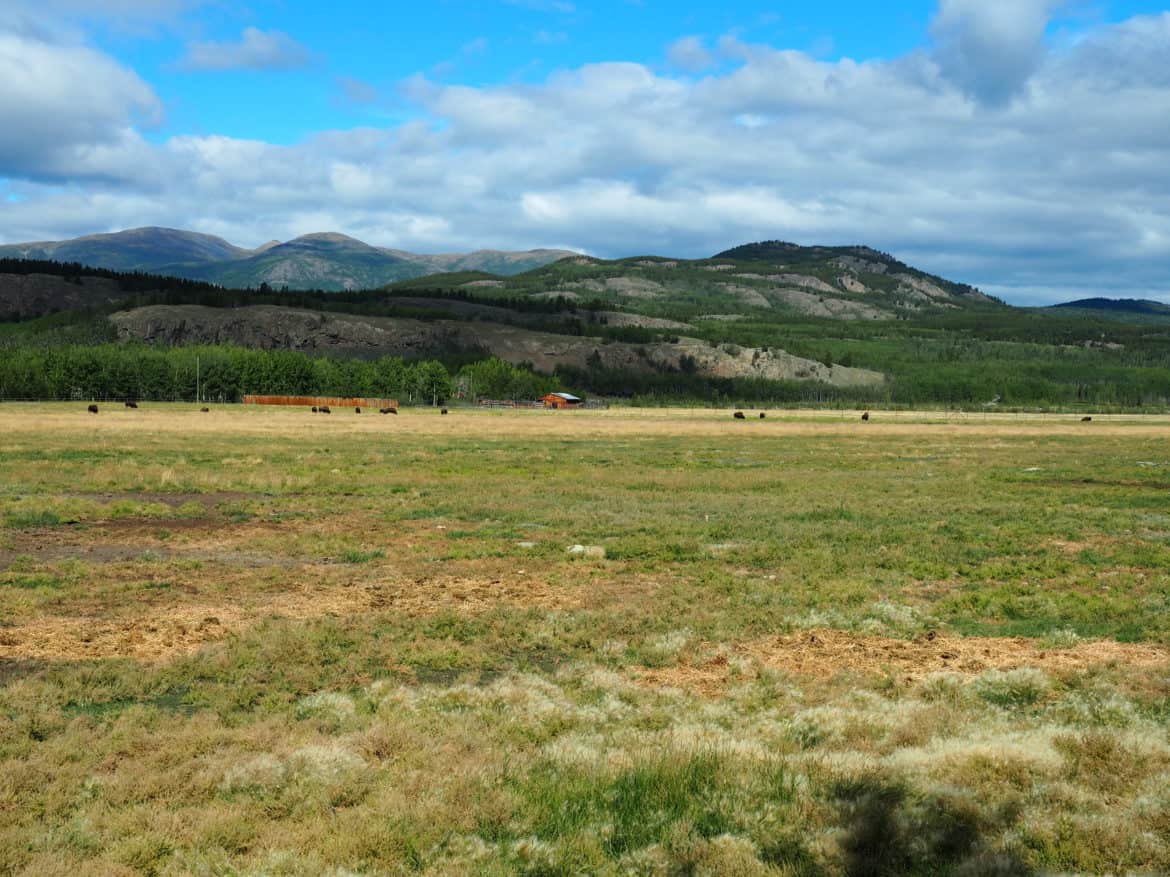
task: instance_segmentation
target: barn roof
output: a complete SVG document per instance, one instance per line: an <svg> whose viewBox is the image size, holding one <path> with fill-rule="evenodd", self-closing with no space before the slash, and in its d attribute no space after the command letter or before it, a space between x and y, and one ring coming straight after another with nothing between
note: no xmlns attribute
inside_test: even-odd
<svg viewBox="0 0 1170 877"><path fill-rule="evenodd" d="M560 392L548 394L571 402L581 402L580 398L568 393Z"/></svg>

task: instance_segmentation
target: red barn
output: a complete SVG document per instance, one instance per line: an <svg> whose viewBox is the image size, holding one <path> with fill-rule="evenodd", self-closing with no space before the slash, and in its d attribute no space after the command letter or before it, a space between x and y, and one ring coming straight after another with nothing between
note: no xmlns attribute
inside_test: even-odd
<svg viewBox="0 0 1170 877"><path fill-rule="evenodd" d="M571 394L558 392L545 395L540 400L546 408L555 409L570 409L579 407L583 404L583 400Z"/></svg>

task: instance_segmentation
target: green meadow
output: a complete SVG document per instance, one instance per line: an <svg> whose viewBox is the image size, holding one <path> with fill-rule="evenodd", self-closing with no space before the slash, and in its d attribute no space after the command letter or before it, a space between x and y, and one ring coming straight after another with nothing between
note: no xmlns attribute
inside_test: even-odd
<svg viewBox="0 0 1170 877"><path fill-rule="evenodd" d="M400 416L143 403L139 410L76 404L5 404L0 411L0 873L19 875L677 875L928 875L1157 874L1170 869L1170 418L914 414L839 412L746 412L668 409L571 412L404 409Z"/></svg>

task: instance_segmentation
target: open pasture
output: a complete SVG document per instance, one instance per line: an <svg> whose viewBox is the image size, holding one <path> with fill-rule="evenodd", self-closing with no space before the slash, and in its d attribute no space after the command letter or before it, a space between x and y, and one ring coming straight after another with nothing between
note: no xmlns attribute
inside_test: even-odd
<svg viewBox="0 0 1170 877"><path fill-rule="evenodd" d="M1170 418L915 414L770 412L767 421L704 410L573 412L404 410L400 416L144 404L138 408L5 404L0 411L0 872L27 875L741 874L745 875L1170 873Z"/></svg>

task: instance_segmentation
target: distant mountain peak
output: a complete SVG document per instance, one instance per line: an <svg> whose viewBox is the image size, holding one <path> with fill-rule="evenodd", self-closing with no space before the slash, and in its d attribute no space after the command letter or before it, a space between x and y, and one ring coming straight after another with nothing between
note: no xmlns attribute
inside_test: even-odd
<svg viewBox="0 0 1170 877"><path fill-rule="evenodd" d="M117 232L92 234L70 240L0 245L0 258L9 258L74 262L97 268L164 274L231 287L287 286L291 289L323 289L332 290L379 287L395 281L450 271L480 271L505 275L519 274L572 254L566 251L548 250L521 252L483 250L472 253L431 256L377 247L345 234L331 231L315 232L286 241L273 240L253 249L241 248L213 235L157 226L145 226Z"/></svg>
<svg viewBox="0 0 1170 877"><path fill-rule="evenodd" d="M321 242L335 244L355 245L363 247L372 247L364 242L350 236L336 232L317 232L301 235L287 242L290 244L298 242Z"/></svg>
<svg viewBox="0 0 1170 877"><path fill-rule="evenodd" d="M768 240L740 245L716 254L712 259L731 259L741 261L768 261L783 260L796 254L830 253L862 257L867 259L897 263L896 259L871 247L860 245L832 246L822 245L802 245L782 240Z"/></svg>

